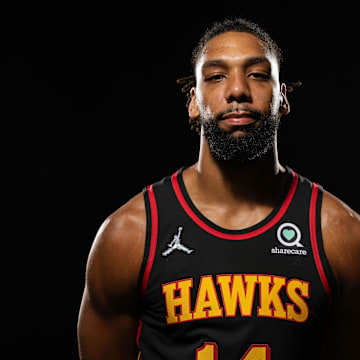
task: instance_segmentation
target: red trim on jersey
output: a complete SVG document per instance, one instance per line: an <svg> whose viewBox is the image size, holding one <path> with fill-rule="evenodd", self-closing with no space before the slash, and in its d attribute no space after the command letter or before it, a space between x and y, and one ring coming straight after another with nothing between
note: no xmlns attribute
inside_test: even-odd
<svg viewBox="0 0 360 360"><path fill-rule="evenodd" d="M321 280L325 290L331 302L332 298L331 290L324 270L321 260L319 252L317 235L316 226L317 228L316 215L316 206L318 193L319 189L319 184L313 183L312 195L311 196L309 216L310 234L311 244L316 266Z"/></svg>
<svg viewBox="0 0 360 360"><path fill-rule="evenodd" d="M149 196L151 215L151 232L150 245L149 254L147 262L144 273L143 278L141 289L142 295L144 296L153 263L156 249L158 233L158 217L157 206L153 188L153 185L147 187Z"/></svg>
<svg viewBox="0 0 360 360"><path fill-rule="evenodd" d="M219 231L213 228L204 222L195 214L186 201L181 191L178 180L178 175L179 171L172 175L171 179L174 191L178 200L185 211L196 224L209 233L217 237L229 240L242 240L257 236L263 233L268 230L272 227L282 218L289 206L295 193L298 181L298 175L291 170L293 177L291 185L287 195L281 207L275 216L267 223L258 229L252 231L247 233L241 234L230 234Z"/></svg>
<svg viewBox="0 0 360 360"><path fill-rule="evenodd" d="M139 339L142 327L142 322L143 321L139 320L139 323L137 331L136 339L136 343L139 349Z"/></svg>

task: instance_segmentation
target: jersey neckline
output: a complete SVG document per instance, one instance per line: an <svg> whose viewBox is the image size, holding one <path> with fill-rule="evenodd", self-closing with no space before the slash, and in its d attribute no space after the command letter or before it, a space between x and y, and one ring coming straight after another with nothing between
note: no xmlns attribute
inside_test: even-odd
<svg viewBox="0 0 360 360"><path fill-rule="evenodd" d="M207 218L200 212L192 201L187 191L183 178L183 172L187 167L182 167L172 175L171 180L172 186L178 201L183 209L192 220L201 228L210 234L219 238L230 240L243 240L255 237L267 231L279 222L287 210L294 196L298 181L298 175L293 170L286 166L286 169L289 175L285 188L277 204L268 216L258 223L250 227L239 230L232 230L223 228L213 222Z"/></svg>

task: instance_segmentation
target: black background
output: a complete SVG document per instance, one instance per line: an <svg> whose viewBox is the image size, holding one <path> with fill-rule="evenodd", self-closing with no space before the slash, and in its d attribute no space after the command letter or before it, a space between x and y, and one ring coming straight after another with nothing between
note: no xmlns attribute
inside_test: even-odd
<svg viewBox="0 0 360 360"><path fill-rule="evenodd" d="M152 2L121 5L88 3L84 6L66 5L49 7L19 5L2 12L1 98L2 108L2 149L5 210L3 232L3 327L5 349L11 349L8 358L17 359L33 356L38 359L77 359L76 324L84 283L86 259L97 230L106 217L147 185L196 160L199 138L188 126L185 99L175 79L189 74L191 52L202 33L213 21L232 16L243 16L261 23L282 47L285 60L281 75L284 81L302 80L303 85L290 95L291 113L283 119L279 137L280 161L312 180L318 182L359 212L360 205L358 190L358 96L359 72L357 7L343 3L313 8L311 3L297 2L249 3L227 1L217 3L203 2Z"/></svg>

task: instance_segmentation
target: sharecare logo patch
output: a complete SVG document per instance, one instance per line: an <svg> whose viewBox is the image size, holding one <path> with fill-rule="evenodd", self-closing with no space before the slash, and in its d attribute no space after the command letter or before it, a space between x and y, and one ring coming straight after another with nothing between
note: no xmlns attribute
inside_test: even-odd
<svg viewBox="0 0 360 360"><path fill-rule="evenodd" d="M291 223L282 223L284 224L280 225L277 231L277 236L278 240L282 245L286 246L290 246L303 247L303 246L300 242L301 238L301 234L300 230L295 224Z"/></svg>
<svg viewBox="0 0 360 360"><path fill-rule="evenodd" d="M302 235L300 230L298 226L292 223L282 223L278 228L276 233L276 237L281 247L276 246L270 249L270 254L294 255L307 256L307 251L304 246L300 241L302 240Z"/></svg>
<svg viewBox="0 0 360 360"><path fill-rule="evenodd" d="M309 309L306 300L310 297L309 290L311 283L297 279L288 279L282 276L250 274L225 274L213 276L209 275L201 276L198 288L193 290L193 278L185 279L167 283L162 285L162 292L164 296L166 309L166 321L167 325L209 318L226 317L250 317L254 316L280 319L302 323L308 319ZM196 296L195 306L191 309L191 302L192 296ZM288 301L284 302L279 293L286 294ZM258 296L257 309L253 311L256 296ZM259 291L255 291L257 287Z"/></svg>

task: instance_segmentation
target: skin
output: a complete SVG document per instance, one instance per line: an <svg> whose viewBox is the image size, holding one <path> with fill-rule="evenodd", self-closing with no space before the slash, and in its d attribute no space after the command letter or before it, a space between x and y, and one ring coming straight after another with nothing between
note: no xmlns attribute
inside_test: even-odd
<svg viewBox="0 0 360 360"><path fill-rule="evenodd" d="M141 301L138 289L138 276L143 257L146 226L145 206L142 194L138 194L108 218L99 230L89 255L85 288L79 316L78 331L80 358L84 360L137 359L136 335ZM197 86L191 90L192 99L189 108L189 116L196 119L203 112L217 113L226 109L231 105L245 105L267 114L277 108L281 116L286 115L290 109L286 94L286 85L279 83L279 70L276 60L254 35L230 32L218 36L209 41L197 62L196 73ZM273 209L283 191L286 178L285 171L278 161L276 139L274 140L273 149L261 158L245 164L225 163L217 161L213 158L206 140L201 136L198 162L184 171L184 181L190 196L197 207L206 217L223 228L238 229L249 227L264 219ZM339 285L339 290L335 297L333 312L329 326L328 359L356 358L358 351L356 347L360 320L360 270L359 266L360 250L360 216L337 198L325 190L321 213L324 248ZM235 126L220 121L219 126L236 137L244 136L244 132ZM249 58L260 57L267 60L249 66Z"/></svg>

